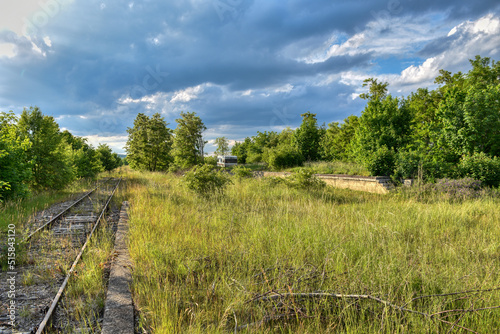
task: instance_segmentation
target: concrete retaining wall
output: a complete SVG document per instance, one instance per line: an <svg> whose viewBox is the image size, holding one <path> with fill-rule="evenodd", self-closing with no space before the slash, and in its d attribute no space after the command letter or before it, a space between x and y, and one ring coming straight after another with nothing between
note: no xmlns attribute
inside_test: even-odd
<svg viewBox="0 0 500 334"><path fill-rule="evenodd" d="M331 186L339 188L343 188L374 193L385 194L394 189L394 185L389 177L366 177L354 176L336 175L332 175L318 174L317 176L321 179L327 184Z"/></svg>
<svg viewBox="0 0 500 334"><path fill-rule="evenodd" d="M394 189L394 185L389 177L369 177L345 175L327 174L315 174L316 176L324 181L328 185L339 188L343 188L374 193L385 194ZM288 172L264 172L254 172L255 177L286 177L292 174Z"/></svg>

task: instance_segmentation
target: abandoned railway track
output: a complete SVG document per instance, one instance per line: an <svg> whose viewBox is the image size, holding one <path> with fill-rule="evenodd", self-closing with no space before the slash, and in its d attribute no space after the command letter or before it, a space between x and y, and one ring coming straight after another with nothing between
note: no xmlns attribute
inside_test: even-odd
<svg viewBox="0 0 500 334"><path fill-rule="evenodd" d="M49 330L53 316L60 300L71 277L76 274L78 263L93 236L103 220L113 197L122 179L108 179L99 182L95 188L86 193L76 201L62 204L56 213L42 214L33 221L24 239L22 261L16 269L16 282L17 288L15 300L17 305L17 313L16 326L7 332L16 333L35 333L58 332L58 329ZM6 309L9 299L0 295L2 309ZM7 290L0 285L1 292ZM7 280L2 279L1 285Z"/></svg>

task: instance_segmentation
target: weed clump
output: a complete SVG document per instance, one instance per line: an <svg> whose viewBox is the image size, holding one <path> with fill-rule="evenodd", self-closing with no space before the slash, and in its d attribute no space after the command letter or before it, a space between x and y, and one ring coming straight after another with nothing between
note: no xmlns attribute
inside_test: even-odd
<svg viewBox="0 0 500 334"><path fill-rule="evenodd" d="M326 185L326 183L314 175L314 172L311 170L301 169L296 172L288 176L284 177L270 177L266 178L266 182L272 186L283 184L290 188L293 188L305 190L314 190L323 189Z"/></svg>
<svg viewBox="0 0 500 334"><path fill-rule="evenodd" d="M413 198L422 202L432 202L445 200L451 202L460 202L468 200L480 198L486 196L497 196L494 189L485 188L482 182L471 178L453 179L444 178L439 180L435 183L418 184L410 188L400 188L398 194L408 198Z"/></svg>
<svg viewBox="0 0 500 334"><path fill-rule="evenodd" d="M206 164L195 167L184 175L183 180L189 189L201 196L207 198L216 195L222 195L227 185L232 183L227 174L221 171L217 171L213 169L213 166Z"/></svg>
<svg viewBox="0 0 500 334"><path fill-rule="evenodd" d="M461 179L454 180L450 179L442 179L437 182L433 187L436 192L445 196L450 200L464 200L477 198L481 196L483 192L482 185L481 181L470 178L465 178Z"/></svg>
<svg viewBox="0 0 500 334"><path fill-rule="evenodd" d="M252 170L249 168L239 165L232 169L232 173L238 178L249 178L253 176Z"/></svg>
<svg viewBox="0 0 500 334"><path fill-rule="evenodd" d="M307 170L302 169L292 175L286 179L288 186L293 188L308 189L320 189L325 187L326 183L314 175L313 171Z"/></svg>

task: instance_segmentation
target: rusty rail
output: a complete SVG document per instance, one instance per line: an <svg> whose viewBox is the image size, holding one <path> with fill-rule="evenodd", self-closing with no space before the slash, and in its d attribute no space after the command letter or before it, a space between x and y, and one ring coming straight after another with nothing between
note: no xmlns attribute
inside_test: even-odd
<svg viewBox="0 0 500 334"><path fill-rule="evenodd" d="M91 194L101 186L109 181L109 179L102 183L104 184L98 185L93 189L88 192L76 201L71 205L62 211L46 223L27 236L24 240L26 242L30 240L34 235L43 230L49 227L60 218L70 209L79 203Z"/></svg>
<svg viewBox="0 0 500 334"><path fill-rule="evenodd" d="M102 210L85 242L67 274L52 303L43 320L38 327L36 334L42 334L45 328L49 322L54 311L61 297L68 282L85 250L100 222L112 198L122 179L121 177L109 197Z"/></svg>

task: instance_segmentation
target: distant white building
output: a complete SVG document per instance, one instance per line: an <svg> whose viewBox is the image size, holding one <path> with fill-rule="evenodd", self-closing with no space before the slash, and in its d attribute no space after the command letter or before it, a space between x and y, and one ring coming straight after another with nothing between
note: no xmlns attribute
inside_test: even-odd
<svg viewBox="0 0 500 334"><path fill-rule="evenodd" d="M237 165L237 156L218 156L217 159L217 166L224 167L234 166Z"/></svg>

